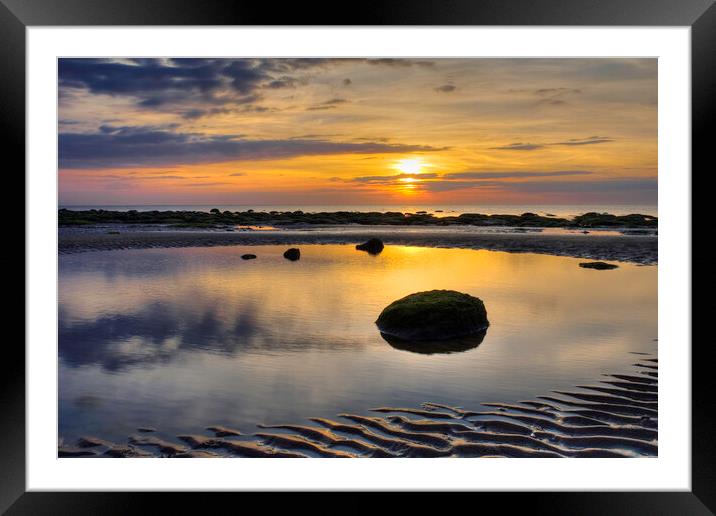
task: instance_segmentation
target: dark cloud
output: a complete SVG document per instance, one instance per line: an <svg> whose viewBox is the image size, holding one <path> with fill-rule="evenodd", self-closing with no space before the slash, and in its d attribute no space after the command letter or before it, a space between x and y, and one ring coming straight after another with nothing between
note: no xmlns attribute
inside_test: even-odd
<svg viewBox="0 0 716 516"><path fill-rule="evenodd" d="M562 95L571 93L576 94L581 93L581 89L558 87L560 88L543 88L534 90L534 94L542 96L549 96Z"/></svg>
<svg viewBox="0 0 716 516"><path fill-rule="evenodd" d="M334 109L338 106L332 105L314 105L316 106L311 106L306 108L306 111L314 111L327 110Z"/></svg>
<svg viewBox="0 0 716 516"><path fill-rule="evenodd" d="M418 189L433 192L441 192L476 188L499 189L500 191L531 194L581 194L610 195L623 194L627 196L632 194L637 195L642 199L651 199L656 200L657 188L657 179L629 178L611 179L584 181L523 181L511 182L491 180L439 180L414 183Z"/></svg>
<svg viewBox="0 0 716 516"><path fill-rule="evenodd" d="M350 181L366 184L381 184L385 185L402 183L406 179L415 179L422 180L439 178L438 174L434 173L411 174L407 173L402 173L400 174L385 176L364 176L351 179Z"/></svg>
<svg viewBox="0 0 716 516"><path fill-rule="evenodd" d="M339 105L349 103L350 101L346 99L340 98L334 98L312 106L307 107L306 110L309 111L321 110L334 109Z"/></svg>
<svg viewBox="0 0 716 516"><path fill-rule="evenodd" d="M568 105L569 103L563 100L559 99L545 99L537 103L543 105L560 106L564 105Z"/></svg>
<svg viewBox="0 0 716 516"><path fill-rule="evenodd" d="M382 153L422 152L442 150L435 147L414 145L389 144L374 142L354 143L304 139L274 140L249 140L236 135L215 135L175 132L164 127L116 127L106 126L97 133L60 133L59 138L59 164L62 169L83 168L152 166L169 166L179 163L192 164L244 160L276 159L310 155Z"/></svg>
<svg viewBox="0 0 716 516"><path fill-rule="evenodd" d="M432 66L432 62L407 59L336 59L310 58L288 59L254 59L188 58L161 59L149 58L123 59L61 58L58 62L59 98L64 101L73 99L73 91L86 90L93 94L133 97L140 108L169 110L171 105L189 102L225 105L252 102L257 99L251 97L261 89L295 88L301 80L290 74L309 71L314 68L345 63L365 63L395 67ZM350 79L344 79L344 85L351 84Z"/></svg>
<svg viewBox="0 0 716 516"><path fill-rule="evenodd" d="M527 89L510 89L509 92L514 93L524 93L539 97L541 98L536 103L537 106L564 106L569 104L565 98L569 98L582 93L582 89L578 88L556 87L547 87L549 88Z"/></svg>
<svg viewBox="0 0 716 516"><path fill-rule="evenodd" d="M551 146L578 146L608 143L615 141L612 137L592 136L587 138L582 138L570 139L562 141L549 143L540 144L526 143L518 142L490 148L492 150L507 150L530 151L542 149Z"/></svg>
<svg viewBox="0 0 716 516"><path fill-rule="evenodd" d="M222 67L217 61L208 60L199 66L170 66L158 59L133 60L132 64L102 59L71 59L63 58L58 61L59 88L87 88L91 93L120 94L133 94L174 90L200 92L215 90L221 86L220 74Z"/></svg>
<svg viewBox="0 0 716 516"><path fill-rule="evenodd" d="M541 177L573 176L578 175L589 175L594 173L592 171L580 170L564 170L562 171L500 171L468 172L449 173L442 176L445 179L487 179L510 178Z"/></svg>
<svg viewBox="0 0 716 516"><path fill-rule="evenodd" d="M442 92L447 93L455 91L457 89L455 85L449 84L445 84L438 87L434 88L436 92Z"/></svg>
<svg viewBox="0 0 716 516"><path fill-rule="evenodd" d="M571 139L564 141L551 144L554 145L573 146L588 145L606 143L612 142L615 140L608 137L594 136L589 137L581 139Z"/></svg>
<svg viewBox="0 0 716 516"><path fill-rule="evenodd" d="M656 192L657 188L657 178L617 178L611 179L588 181L561 181L509 183L509 190L534 193L604 193L634 191L651 191Z"/></svg>
<svg viewBox="0 0 716 516"><path fill-rule="evenodd" d="M288 76L283 76L266 83L265 87L270 89L274 89L295 88L299 82L296 78Z"/></svg>
<svg viewBox="0 0 716 516"><path fill-rule="evenodd" d="M284 74L276 76L274 73L304 69L325 64L323 60L307 63L300 60L220 59L139 59L123 60L97 59L63 59L59 60L58 68L60 95L65 96L73 90L84 89L93 94L134 97L138 106L149 109L157 109L188 102L227 105L233 104L238 105L256 102L259 98L257 91L262 88L275 89L295 87L298 82L297 78ZM188 116L202 116L198 110Z"/></svg>
<svg viewBox="0 0 716 516"><path fill-rule="evenodd" d="M236 113L259 112L265 112L271 110L271 108L253 104L263 98L258 95L250 95L236 99L231 102L235 107L192 108L181 113L182 118L189 120L193 120L206 117Z"/></svg>
<svg viewBox="0 0 716 516"><path fill-rule="evenodd" d="M450 173L441 175L436 173L412 174L399 174L383 176L364 176L351 179L331 178L333 182L351 183L363 186L390 186L407 184L405 179L416 179L410 183L414 189L429 192L444 192L479 188L519 193L562 194L570 193L604 195L617 194L621 192L633 192L644 199L656 195L657 180L647 178L613 178L597 180L563 181L519 181L528 178L545 178L592 175L593 171L581 170L534 171L494 171ZM517 179L517 181L504 181L504 179Z"/></svg>
<svg viewBox="0 0 716 516"><path fill-rule="evenodd" d="M377 58L375 59L368 59L366 60L369 64L374 65L382 65L394 67L409 67L413 66L430 67L434 65L433 61L418 60L414 60L401 58Z"/></svg>
<svg viewBox="0 0 716 516"><path fill-rule="evenodd" d="M510 150L529 151L541 149L545 147L545 144L537 144L517 142L497 147L491 147L490 150Z"/></svg>

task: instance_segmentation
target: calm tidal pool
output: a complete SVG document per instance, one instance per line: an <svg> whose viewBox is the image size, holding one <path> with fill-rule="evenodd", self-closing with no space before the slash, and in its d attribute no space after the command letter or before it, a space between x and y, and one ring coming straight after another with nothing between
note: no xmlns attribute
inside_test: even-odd
<svg viewBox="0 0 716 516"><path fill-rule="evenodd" d="M301 245L301 260L293 263L283 258L284 246L267 246L161 249L93 252L59 256L59 437L69 441L84 434L122 441L140 426L156 427L168 436L201 430L209 424L223 424L253 434L257 423L303 423L310 416L333 417L342 412L366 413L373 406L418 406L425 400L477 409L481 402L512 402L598 380L601 373L628 372L636 358L628 352L657 352L657 267L622 264L614 271L594 271L577 266L583 259L486 251L389 246L379 256L371 256L346 245ZM453 289L482 298L491 324L483 342L474 349L458 353L425 355L393 348L380 335L373 323L382 309L391 302L410 293L434 289ZM240 260L245 252L258 255L257 260Z"/></svg>

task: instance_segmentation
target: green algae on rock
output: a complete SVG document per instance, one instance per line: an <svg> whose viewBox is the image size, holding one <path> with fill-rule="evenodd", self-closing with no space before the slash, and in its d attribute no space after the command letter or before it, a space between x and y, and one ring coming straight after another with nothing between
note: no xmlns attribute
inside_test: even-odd
<svg viewBox="0 0 716 516"><path fill-rule="evenodd" d="M409 341L431 341L453 339L483 332L489 325L484 304L481 300L468 294L447 290L434 290L411 294L392 303L383 310L375 322L382 334Z"/></svg>

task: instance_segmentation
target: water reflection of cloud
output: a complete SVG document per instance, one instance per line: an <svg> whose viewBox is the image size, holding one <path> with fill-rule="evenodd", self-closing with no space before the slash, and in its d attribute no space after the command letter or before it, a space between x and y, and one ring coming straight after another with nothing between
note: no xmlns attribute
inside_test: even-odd
<svg viewBox="0 0 716 516"><path fill-rule="evenodd" d="M269 322L260 313L259 303L247 301L232 307L232 315L227 316L216 305L198 312L157 302L148 303L136 312L104 314L92 320L73 320L61 305L59 311L59 357L67 365L75 367L90 365L98 365L108 371L117 372L137 367L157 366L168 363L186 352L198 352L225 355L234 355L244 352L302 351L319 348L333 349L350 347L355 348L357 342L315 338L304 334L286 335L285 327L290 325L290 320L285 326L274 316Z"/></svg>

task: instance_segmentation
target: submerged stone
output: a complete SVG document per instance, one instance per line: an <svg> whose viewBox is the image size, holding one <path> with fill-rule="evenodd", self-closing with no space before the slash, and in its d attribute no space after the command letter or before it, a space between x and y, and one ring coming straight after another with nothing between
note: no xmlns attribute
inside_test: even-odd
<svg viewBox="0 0 716 516"><path fill-rule="evenodd" d="M579 266L583 268L587 268L599 270L609 270L618 268L618 265L606 263L607 262L602 262L596 261L598 262L585 262L579 263Z"/></svg>
<svg viewBox="0 0 716 516"><path fill-rule="evenodd" d="M384 248L384 244L380 239L376 238L372 238L362 244L356 245L357 250L367 251L370 255L376 255L380 253Z"/></svg>
<svg viewBox="0 0 716 516"><path fill-rule="evenodd" d="M489 325L484 304L480 299L467 294L449 290L434 290L411 294L392 303L383 310L375 322L382 334L409 342L416 341L443 341L483 333Z"/></svg>
<svg viewBox="0 0 716 516"><path fill-rule="evenodd" d="M283 256L287 259L292 261L296 261L300 259L300 250L296 248L291 248L284 252Z"/></svg>
<svg viewBox="0 0 716 516"><path fill-rule="evenodd" d="M244 260L248 260L255 259L258 257L254 254L245 254L240 257Z"/></svg>

